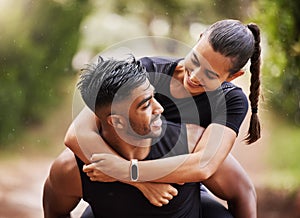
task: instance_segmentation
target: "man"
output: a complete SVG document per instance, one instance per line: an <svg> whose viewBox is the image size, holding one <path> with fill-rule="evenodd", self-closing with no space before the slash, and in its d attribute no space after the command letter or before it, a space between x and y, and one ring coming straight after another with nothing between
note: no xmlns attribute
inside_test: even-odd
<svg viewBox="0 0 300 218"><path fill-rule="evenodd" d="M190 153L201 135L203 128L192 125L180 125L162 122L160 115L164 110L154 97L154 89L147 78L147 73L140 63L134 60L128 61L105 60L100 59L97 65L90 66L82 76L78 85L84 100L88 107L95 112L100 121L100 134L116 153L125 158L131 160L131 166L122 166L131 169L132 181L138 177L134 160L155 159L160 158L166 155L171 156ZM159 207L152 205L139 190L130 185L118 182L104 183L91 181L82 170L84 163L69 150L65 150L54 162L44 186L43 204L45 217L68 217L71 212L82 198L90 204L95 217L189 217L193 218L200 217L200 192L198 183L189 183L182 185L173 185L176 189L169 187L164 199L166 205Z"/></svg>

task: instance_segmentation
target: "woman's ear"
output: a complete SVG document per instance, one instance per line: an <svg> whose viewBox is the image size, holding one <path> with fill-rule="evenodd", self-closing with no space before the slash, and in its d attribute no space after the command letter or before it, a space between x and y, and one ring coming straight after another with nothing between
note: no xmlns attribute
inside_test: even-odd
<svg viewBox="0 0 300 218"><path fill-rule="evenodd" d="M228 82L232 81L232 80L236 79L236 78L241 76L244 75L245 72L242 70L241 70L237 72L228 76L229 77L225 80Z"/></svg>
<svg viewBox="0 0 300 218"><path fill-rule="evenodd" d="M201 33L200 32L199 37L197 41L200 41L201 37L202 39L203 33Z"/></svg>
<svg viewBox="0 0 300 218"><path fill-rule="evenodd" d="M121 115L117 115L113 114L115 115L109 115L107 118L107 120L108 124L112 125L114 128L119 129L123 129L125 127L126 123L123 116Z"/></svg>

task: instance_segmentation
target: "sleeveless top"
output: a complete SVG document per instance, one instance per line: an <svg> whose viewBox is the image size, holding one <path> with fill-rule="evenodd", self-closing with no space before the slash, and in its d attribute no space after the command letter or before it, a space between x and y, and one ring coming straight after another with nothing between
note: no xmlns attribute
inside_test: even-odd
<svg viewBox="0 0 300 218"><path fill-rule="evenodd" d="M183 98L176 98L171 95L170 90L170 82L178 62L183 59L176 59L164 57L142 57L140 60L148 72L150 81L155 88L156 93L155 97L164 109L163 115L166 120L176 123L190 123L199 125L205 128L212 123L217 123L228 127L235 131L237 135L240 127L244 119L248 110L248 101L242 89L229 82L222 83L220 87L214 91L210 91L194 96Z"/></svg>
<svg viewBox="0 0 300 218"><path fill-rule="evenodd" d="M100 217L121 218L139 218L143 217L150 218L158 217L175 218L196 218L201 217L200 198L200 188L199 183L187 183L183 185L172 184L178 191L178 195L173 198L168 204L161 207L157 207L151 204L138 189L130 185L118 182L107 183L103 182L92 182L86 174L81 170L84 164L77 156L76 158L79 169L82 183L83 199L90 204L91 207L96 218ZM163 122L163 136L155 141L146 159L148 160L168 157L188 153L186 130L185 126L168 122Z"/></svg>

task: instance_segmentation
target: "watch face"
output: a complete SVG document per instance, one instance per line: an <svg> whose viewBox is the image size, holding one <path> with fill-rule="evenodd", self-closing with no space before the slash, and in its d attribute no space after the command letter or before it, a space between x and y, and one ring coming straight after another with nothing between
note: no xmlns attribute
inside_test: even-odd
<svg viewBox="0 0 300 218"><path fill-rule="evenodd" d="M138 179L138 169L137 165L133 164L131 167L131 178L133 181Z"/></svg>

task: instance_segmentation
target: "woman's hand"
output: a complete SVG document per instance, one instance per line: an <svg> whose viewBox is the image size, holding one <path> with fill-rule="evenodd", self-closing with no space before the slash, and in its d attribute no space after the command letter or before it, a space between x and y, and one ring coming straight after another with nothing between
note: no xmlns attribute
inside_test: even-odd
<svg viewBox="0 0 300 218"><path fill-rule="evenodd" d="M111 154L93 154L91 158L92 163L83 167L83 171L89 176L92 181L108 182L112 182L117 180L120 181L130 181L129 177L130 161L124 159L115 155Z"/></svg>
<svg viewBox="0 0 300 218"><path fill-rule="evenodd" d="M149 201L152 204L156 206L160 207L169 203L169 201L173 199L173 197L177 195L178 193L177 189L172 186L172 185L164 183L143 182L141 182L141 183L137 182L139 183L130 183L130 185L132 185L139 189L143 194Z"/></svg>
<svg viewBox="0 0 300 218"><path fill-rule="evenodd" d="M90 179L91 181L108 182L115 182L118 181L114 178L107 175L103 173L97 169L89 165L85 165L83 168L83 170L87 175Z"/></svg>

